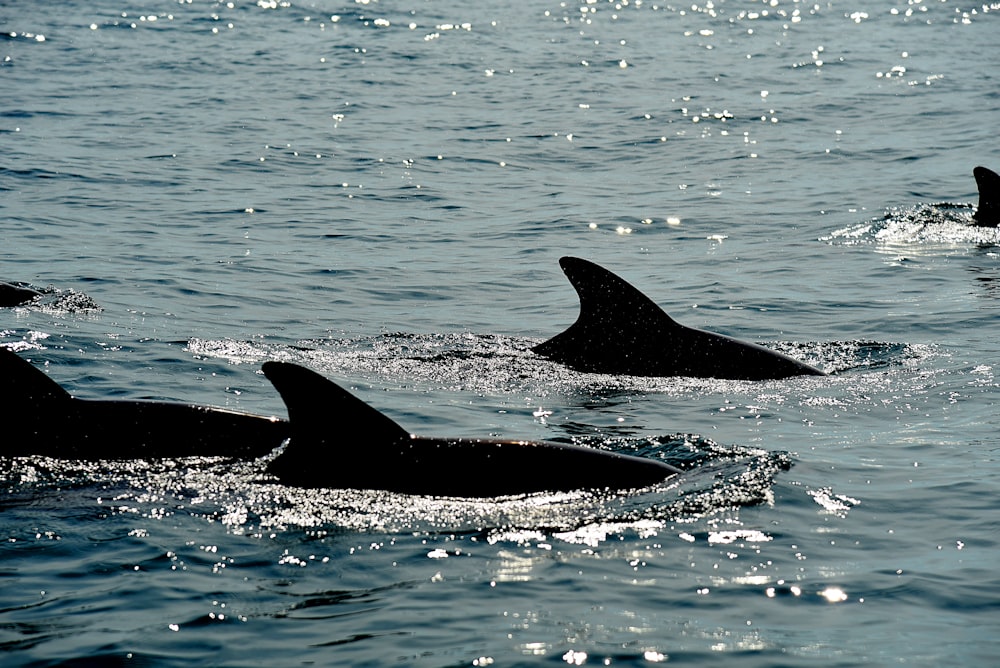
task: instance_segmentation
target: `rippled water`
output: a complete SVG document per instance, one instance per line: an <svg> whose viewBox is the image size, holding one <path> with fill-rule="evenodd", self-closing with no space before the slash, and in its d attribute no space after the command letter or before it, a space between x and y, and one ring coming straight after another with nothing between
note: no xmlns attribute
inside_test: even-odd
<svg viewBox="0 0 1000 668"><path fill-rule="evenodd" d="M1000 266L996 230L968 227L977 199L973 166L997 167L998 85L992 61L999 6L979 3L623 2L465 3L93 2L0 5L0 281L24 281L46 292L30 305L0 311L2 340L80 398L180 399L284 416L284 405L258 369L268 358L302 363L336 380L417 434L552 439L664 459L685 475L636 494L582 492L474 502L354 490L296 490L267 478L263 462L212 458L92 463L30 458L0 460L0 641L5 665L647 665L661 662L694 665L992 665L998 646L996 377ZM763 383L578 374L534 357L529 348L573 323L579 302L556 262L563 255L586 257L623 276L682 323L769 345L833 374Z"/></svg>

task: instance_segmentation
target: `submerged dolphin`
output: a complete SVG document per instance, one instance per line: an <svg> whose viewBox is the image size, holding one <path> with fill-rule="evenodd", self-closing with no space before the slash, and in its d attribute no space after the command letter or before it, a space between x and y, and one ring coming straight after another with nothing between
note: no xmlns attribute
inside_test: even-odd
<svg viewBox="0 0 1000 668"><path fill-rule="evenodd" d="M680 473L678 469L654 460L566 444L490 439L431 438L415 436L386 416L321 375L291 363L267 362L261 367L286 402L292 432L286 450L271 463L268 470L286 484L305 487L376 489L411 494L482 498L550 491L567 491L585 489L631 489L647 487Z"/></svg>
<svg viewBox="0 0 1000 668"><path fill-rule="evenodd" d="M641 376L684 376L747 380L779 379L797 375L826 375L822 371L785 355L755 344L743 342L723 335L686 327L676 322L651 300L620 277L589 261L572 257L562 257L559 264L580 296L580 313L576 322L563 332L532 348L535 353L578 371Z"/></svg>
<svg viewBox="0 0 1000 668"><path fill-rule="evenodd" d="M979 193L979 204L974 216L975 224L979 226L996 227L1000 224L1000 175L982 166L976 166L973 172L976 180Z"/></svg>
<svg viewBox="0 0 1000 668"><path fill-rule="evenodd" d="M277 418L253 415L215 407L155 401L89 400L74 398L42 371L7 348L0 346L0 406L6 417L0 441L0 455L9 456L39 455L86 460L205 456L258 457L269 453L288 437L289 423Z"/></svg>
<svg viewBox="0 0 1000 668"><path fill-rule="evenodd" d="M16 283L0 282L0 307L11 307L18 306L33 300L43 294L39 291L31 288L24 284Z"/></svg>

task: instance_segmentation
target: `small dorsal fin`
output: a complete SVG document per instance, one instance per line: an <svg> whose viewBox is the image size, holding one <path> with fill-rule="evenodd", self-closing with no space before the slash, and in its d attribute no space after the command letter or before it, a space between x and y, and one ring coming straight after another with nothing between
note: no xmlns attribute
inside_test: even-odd
<svg viewBox="0 0 1000 668"><path fill-rule="evenodd" d="M563 332L534 347L534 352L548 358L582 368L588 366L588 359L597 356L609 346L627 348L638 341L647 339L650 331L662 333L684 327L671 318L647 296L618 276L594 263L576 257L562 257L559 264L578 294L580 301L580 313L576 322Z"/></svg>
<svg viewBox="0 0 1000 668"><path fill-rule="evenodd" d="M293 433L293 440L299 439L314 442L344 441L358 447L398 441L409 436L408 432L388 417L321 375L304 367L284 362L266 362L262 367L263 372L279 392L286 405Z"/></svg>
<svg viewBox="0 0 1000 668"><path fill-rule="evenodd" d="M37 412L42 405L54 401L63 401L71 399L70 395L45 373L10 349L0 345L0 396L0 400L7 406L26 406ZM15 417L19 412L11 409L10 414Z"/></svg>
<svg viewBox="0 0 1000 668"><path fill-rule="evenodd" d="M979 193L979 204L974 217L978 225L996 227L1000 222L1000 175L985 167L978 166L973 170Z"/></svg>

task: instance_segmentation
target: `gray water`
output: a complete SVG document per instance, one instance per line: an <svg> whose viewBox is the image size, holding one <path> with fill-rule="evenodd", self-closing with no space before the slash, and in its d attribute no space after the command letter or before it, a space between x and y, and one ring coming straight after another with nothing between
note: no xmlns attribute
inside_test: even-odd
<svg viewBox="0 0 1000 668"><path fill-rule="evenodd" d="M997 5L955 3L637 2L119 2L95 1L0 5L0 278L51 290L33 305L0 311L0 338L80 398L178 399L282 416L285 406L258 369L268 358L294 361L320 371L419 434L554 439L664 459L686 470L680 478L634 494L572 493L475 502L355 490L296 490L264 475L264 463L208 459L88 463L29 458L0 459L0 641L4 665L689 665L808 666L993 664L998 651L996 378L1000 234L967 226L977 199L972 167L998 168ZM578 374L537 358L529 348L574 322L579 302L556 263L562 255L584 256L623 276L681 322L777 348L834 374L763 383Z"/></svg>

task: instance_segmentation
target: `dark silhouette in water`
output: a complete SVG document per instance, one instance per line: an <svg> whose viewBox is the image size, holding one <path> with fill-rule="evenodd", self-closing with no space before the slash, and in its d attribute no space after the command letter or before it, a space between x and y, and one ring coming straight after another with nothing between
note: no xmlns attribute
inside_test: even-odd
<svg viewBox="0 0 1000 668"><path fill-rule="evenodd" d="M258 457L270 452L282 443L289 433L288 423L277 418L253 415L220 408L180 403L148 401L88 400L74 398L42 371L7 348L0 346L0 404L6 418L0 454L7 456L41 455L60 458L85 460L207 456Z"/></svg>
<svg viewBox="0 0 1000 668"><path fill-rule="evenodd" d="M550 491L567 491L585 489L634 489L653 485L679 473L678 468L650 459L560 443L489 439L434 438L414 436L380 412L322 376L306 368L288 363L266 362L262 370L283 397L290 417L291 437L285 451L272 462L268 470L286 484L309 487L378 489L410 494L482 498Z"/></svg>
<svg viewBox="0 0 1000 668"><path fill-rule="evenodd" d="M683 376L747 380L779 379L797 375L826 375L821 370L764 347L718 334L686 327L676 322L651 300L623 279L594 263L574 257L562 257L559 264L580 296L580 313L577 321L566 330L533 348L535 353L581 372L651 376Z"/></svg>
<svg viewBox="0 0 1000 668"><path fill-rule="evenodd" d="M82 460L218 456L253 458L263 456L290 438L286 448L267 468L285 484L305 487L375 489L411 494L483 498L539 492L585 489L629 489L649 486L678 474L680 470L654 460L565 444L508 440L430 438L413 436L386 416L313 371L290 363L267 362L262 368L286 403L291 421L206 406L167 402L85 400L72 397L39 369L9 349L0 346L0 401L6 414L4 439L0 454L7 456L37 455Z"/></svg>
<svg viewBox="0 0 1000 668"><path fill-rule="evenodd" d="M42 292L34 289L22 283L18 283L0 282L0 307L14 307L29 302L42 295Z"/></svg>
<svg viewBox="0 0 1000 668"><path fill-rule="evenodd" d="M982 166L977 166L973 172L976 180L979 193L979 204L974 217L977 226L991 227L997 227L1000 222L1000 175Z"/></svg>

